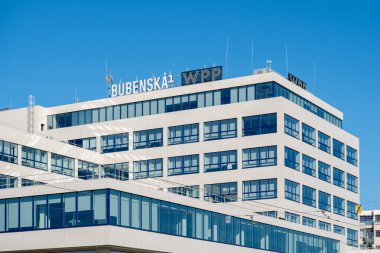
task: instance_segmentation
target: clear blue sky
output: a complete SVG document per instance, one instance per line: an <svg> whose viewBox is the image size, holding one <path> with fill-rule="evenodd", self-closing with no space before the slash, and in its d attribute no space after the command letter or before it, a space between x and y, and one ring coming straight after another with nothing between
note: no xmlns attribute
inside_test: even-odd
<svg viewBox="0 0 380 253"><path fill-rule="evenodd" d="M266 59L271 59L275 70L285 75L285 44L288 48L289 71L309 83L309 89L319 97L344 112L344 129L361 139L361 202L380 200L379 188L380 176L379 156L380 126L380 87L379 82L380 34L380 1L183 1L98 1L94 0L82 1L43 1L0 0L0 108L11 106L15 108L27 106L27 97L30 93L36 96L36 103L43 106L51 106L74 102L75 88L81 101L106 97L104 60L107 58L115 80L133 80L137 77L143 78L169 71L178 74L187 68L197 68L214 64L225 66L226 38L229 38L228 77L251 74L251 40L254 46L254 68L263 67ZM380 209L380 201L363 207ZM316 66L316 86L313 85L313 61Z"/></svg>

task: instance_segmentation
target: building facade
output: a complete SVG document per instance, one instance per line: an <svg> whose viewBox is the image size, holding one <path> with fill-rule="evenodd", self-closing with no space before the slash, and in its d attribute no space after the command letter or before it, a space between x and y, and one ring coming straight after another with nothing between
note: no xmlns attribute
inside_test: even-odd
<svg viewBox="0 0 380 253"><path fill-rule="evenodd" d="M77 252L261 252L350 252L358 247L359 222L355 207L359 200L359 139L342 129L343 113L273 71L265 70L249 76L220 80L192 79L195 84L177 85L170 88L103 99L48 108L36 106L0 112L0 171L1 177L0 218L0 251Z"/></svg>
<svg viewBox="0 0 380 253"><path fill-rule="evenodd" d="M366 250L375 249L380 251L380 210L367 210L360 213L360 226L361 224L360 233L360 249Z"/></svg>

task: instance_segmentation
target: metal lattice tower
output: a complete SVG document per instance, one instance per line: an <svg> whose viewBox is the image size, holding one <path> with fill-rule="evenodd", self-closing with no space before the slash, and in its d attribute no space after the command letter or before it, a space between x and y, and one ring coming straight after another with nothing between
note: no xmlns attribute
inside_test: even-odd
<svg viewBox="0 0 380 253"><path fill-rule="evenodd" d="M35 97L33 95L29 95L28 100L27 118L27 129L28 133L33 133L34 131L34 113Z"/></svg>

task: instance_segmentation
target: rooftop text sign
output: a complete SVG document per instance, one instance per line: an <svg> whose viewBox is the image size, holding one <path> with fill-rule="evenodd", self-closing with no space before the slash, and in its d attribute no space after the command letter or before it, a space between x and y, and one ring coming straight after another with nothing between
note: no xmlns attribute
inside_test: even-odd
<svg viewBox="0 0 380 253"><path fill-rule="evenodd" d="M171 87L175 82L172 74L167 75L166 72L162 76L158 77L147 78L149 79L136 80L131 82L121 82L118 84L111 84L111 97L121 96L139 93L149 92L153 91L166 89Z"/></svg>
<svg viewBox="0 0 380 253"><path fill-rule="evenodd" d="M288 73L288 80L292 82L303 89L305 89L306 91L307 86L306 82L303 81L296 77L290 73Z"/></svg>
<svg viewBox="0 0 380 253"><path fill-rule="evenodd" d="M222 66L215 66L217 67L213 67L195 70L187 71L181 73L181 84L184 85L188 85L207 82L215 81L223 79L222 78Z"/></svg>

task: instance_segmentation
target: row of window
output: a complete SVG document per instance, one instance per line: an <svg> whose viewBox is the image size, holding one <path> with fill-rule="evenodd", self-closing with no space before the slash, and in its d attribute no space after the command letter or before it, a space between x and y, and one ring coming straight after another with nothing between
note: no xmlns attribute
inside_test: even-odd
<svg viewBox="0 0 380 253"><path fill-rule="evenodd" d="M61 128L107 121L145 116L206 107L263 99L277 97L283 97L293 102L316 115L341 128L342 128L342 120L336 117L291 91L274 82L263 83L219 90L210 91L165 98L144 101L126 104L86 110L65 113L53 115L49 115L47 118L48 129Z"/></svg>
<svg viewBox="0 0 380 253"><path fill-rule="evenodd" d="M132 194L108 189L109 190L100 190L48 195L0 200L0 232L8 232L88 226L101 225L112 225L157 232L159 233L217 242L277 252L310 252L335 253L339 252L339 241L293 230L240 218L191 207Z"/></svg>
<svg viewBox="0 0 380 253"><path fill-rule="evenodd" d="M7 175L1 174L0 175L0 189L15 188L19 187L20 186L22 187L39 185L43 185L44 183L36 181L23 178L19 178Z"/></svg>
<svg viewBox="0 0 380 253"><path fill-rule="evenodd" d="M345 215L349 218L357 220L358 216L355 209L356 208L356 204L350 201L346 201L343 199L336 196L331 196L331 194L322 191L318 191L318 202L317 201L317 190L311 187L302 184L302 204L307 205L313 207L317 207L317 202L318 204L318 208L325 211L332 212L339 215L345 216ZM285 179L285 198L297 202L301 202L300 195L300 184L291 180Z"/></svg>
<svg viewBox="0 0 380 253"><path fill-rule="evenodd" d="M357 166L358 159L357 150L339 141L320 131L318 131L318 141L317 143L316 129L302 122L302 141L313 146L317 146L321 150L330 154L331 154L331 145L332 147L332 153L334 156L346 161L351 164ZM299 120L296 119L286 114L285 113L284 120L284 132L289 135L295 138L300 139L300 129ZM332 140L332 146L331 143L331 138Z"/></svg>
<svg viewBox="0 0 380 253"><path fill-rule="evenodd" d="M332 174L331 166L321 161L318 161L318 172L316 168L317 164L316 159L302 153L302 166L301 165L301 154L297 151L287 147L284 147L284 164L285 166L299 171L301 167L302 167L302 172L311 176L316 177L326 182L331 183L342 188L345 188L345 181L346 183L346 189L353 192L358 193L358 178L350 173L346 173L346 178L345 176L345 172L337 168L333 167L333 172ZM331 182L331 175L333 176L333 180Z"/></svg>
<svg viewBox="0 0 380 253"><path fill-rule="evenodd" d="M277 132L277 124L276 113L259 115L243 117L243 136L247 136L273 133ZM205 122L204 125L204 140L207 141L219 139L232 138L237 137L237 118L229 119ZM191 124L168 127L168 145L173 145L197 142L199 141L199 123ZM138 131L133 132L133 149L142 149L146 148L159 147L163 146L163 128ZM128 133L120 133L101 137L101 153L117 152L128 150L129 137ZM96 150L96 138L94 137L81 139L69 140L69 143L75 145L92 150Z"/></svg>

